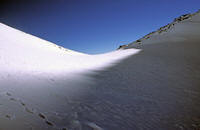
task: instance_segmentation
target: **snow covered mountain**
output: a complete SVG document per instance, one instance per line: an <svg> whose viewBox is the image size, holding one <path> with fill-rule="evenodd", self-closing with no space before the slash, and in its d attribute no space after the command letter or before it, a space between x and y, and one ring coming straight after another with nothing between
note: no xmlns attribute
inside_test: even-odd
<svg viewBox="0 0 200 130"><path fill-rule="evenodd" d="M54 129L59 129L61 127L47 121L47 117L38 112L42 110L46 112L50 110L54 113L66 105L65 98L73 94L76 94L76 86L84 86L85 82L93 82L88 79L88 76L81 76L84 74L92 74L97 71L113 65L121 59L137 53L141 50L137 49L131 49L127 51L114 51L109 53L96 55L89 55L63 48L52 43L15 29L1 23L0 24L0 94L1 98L0 101L2 105L0 109L0 123L1 121L0 129L30 129L27 127L32 127L30 124L34 123L33 128L36 129L46 129L50 126ZM42 118L46 123L37 123ZM40 117L38 119L26 114L34 115ZM73 90L72 94L66 94Z"/></svg>
<svg viewBox="0 0 200 130"><path fill-rule="evenodd" d="M160 43L160 40L164 41L164 40L169 42L170 41L182 41L189 37L195 39L199 37L198 32L199 34L199 27L198 25L200 20L199 16L200 14L200 10L192 14L186 14L182 15L179 17L174 19L173 22L170 23L162 27L157 30L152 32L137 40L127 45L123 45L119 47L119 49L123 49L135 47L136 48L143 44Z"/></svg>
<svg viewBox="0 0 200 130"><path fill-rule="evenodd" d="M155 31L134 42L127 45L121 46L119 50L103 54L95 55L89 55L63 48L51 43L20 31L0 23L0 129L7 130L29 130L43 130L47 129L64 130L68 129L75 130L133 130L145 129L152 130L160 129L164 130L191 129L200 129L200 77L200 36L200 12L197 13L184 15L176 19L170 24Z"/></svg>
<svg viewBox="0 0 200 130"><path fill-rule="evenodd" d="M6 68L15 69L10 71L23 70L24 73L26 70L35 71L49 71L51 72L56 69L56 70L61 71L74 71L83 69L90 69L93 67L97 67L102 65L106 62L113 62L113 60L119 59L127 56L133 53L138 52L136 51L132 51L132 50L128 52L122 51L115 51L111 53L106 54L104 55L108 55L107 58L102 58L101 59L102 55L96 55L94 59L94 56L93 56L74 51L58 46L57 45L30 35L17 30L7 26L3 24L0 24L0 31L1 53L0 51L1 59L1 69L3 70L7 70ZM114 56L116 52L118 56ZM98 58L98 60L94 60Z"/></svg>

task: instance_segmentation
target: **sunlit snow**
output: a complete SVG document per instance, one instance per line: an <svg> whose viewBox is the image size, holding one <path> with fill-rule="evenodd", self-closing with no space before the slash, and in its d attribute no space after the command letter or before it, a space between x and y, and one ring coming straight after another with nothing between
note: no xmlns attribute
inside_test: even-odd
<svg viewBox="0 0 200 130"><path fill-rule="evenodd" d="M107 67L120 60L128 56L138 53L141 50L137 49L130 49L125 51L123 50L115 51L103 54L94 55L90 55L77 52L71 50L65 49L47 41L38 38L29 34L24 33L3 24L0 24L0 33L1 37L0 39L1 47L0 45L1 67L1 71L8 71L10 74L16 71L20 71L21 73L36 72L51 72L55 73L60 72L64 73L69 72L83 72L83 71L99 69L105 67Z"/></svg>

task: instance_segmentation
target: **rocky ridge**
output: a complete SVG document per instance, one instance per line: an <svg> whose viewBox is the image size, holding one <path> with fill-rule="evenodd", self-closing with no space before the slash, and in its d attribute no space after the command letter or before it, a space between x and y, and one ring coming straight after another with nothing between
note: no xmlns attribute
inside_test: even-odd
<svg viewBox="0 0 200 130"><path fill-rule="evenodd" d="M167 32L173 28L176 24L183 22L186 20L189 20L190 19L197 14L200 13L200 10L199 10L196 12L191 14L189 13L190 14L185 14L180 16L176 18L170 23L162 27L155 31L151 32L139 39L128 44L122 45L119 46L118 49L126 49L131 45L135 44L139 45L142 44L143 41L149 39L153 36L155 35L159 35L163 33Z"/></svg>

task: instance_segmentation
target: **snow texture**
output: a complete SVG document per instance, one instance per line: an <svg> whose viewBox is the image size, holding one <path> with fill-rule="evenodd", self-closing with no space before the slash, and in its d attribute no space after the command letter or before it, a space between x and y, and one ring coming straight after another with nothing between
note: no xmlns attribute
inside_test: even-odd
<svg viewBox="0 0 200 130"><path fill-rule="evenodd" d="M15 129L20 130L47 130L64 130L68 129L73 130L142 130L167 130L200 129L200 50L199 52L200 44L200 15L199 11L197 13L184 15L176 19L170 24L157 30L134 42L127 45L121 46L119 50L103 54L95 55L90 55L66 49L49 42L17 30L0 23L0 129L7 130L11 130Z"/></svg>
<svg viewBox="0 0 200 130"><path fill-rule="evenodd" d="M1 23L0 24L0 94L1 96L10 98L11 103L2 97L0 100L3 105L4 106L0 108L1 112L0 120L4 125L0 126L4 129L11 129L17 126L12 125L3 118L1 116L13 121L17 124L21 124L16 128L22 129L26 129L27 123L35 123L34 129L48 129L41 126L47 125L57 130L60 127L50 122L45 118L48 118L39 112L41 111L48 112L48 110L54 113L67 104L65 101L68 96L73 95L80 91L84 85L92 82L90 78L84 75L92 74L103 69L114 65L121 60L140 51L139 49L134 49L115 51L103 54L93 55L89 55L63 48L52 43L15 29ZM23 112L36 115L45 120L46 124L37 123L37 120L32 117L26 117ZM11 102L17 102L18 104L14 104ZM59 97L65 98L61 100ZM26 106L29 104L30 108Z"/></svg>

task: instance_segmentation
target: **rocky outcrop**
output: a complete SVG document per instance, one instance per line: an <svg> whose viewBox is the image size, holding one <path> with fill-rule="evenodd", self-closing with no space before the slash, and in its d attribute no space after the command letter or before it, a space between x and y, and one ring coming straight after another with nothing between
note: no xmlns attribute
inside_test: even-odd
<svg viewBox="0 0 200 130"><path fill-rule="evenodd" d="M129 44L125 45L120 45L118 49L124 49L128 48L129 45L135 44L139 45L142 44L143 41L149 39L156 34L161 34L165 32L167 32L177 24L184 21L189 19L193 17L195 15L199 13L200 13L200 10L198 10L198 11L192 14L185 14L180 16L176 18L170 23L162 27L155 31L151 32L139 39Z"/></svg>

